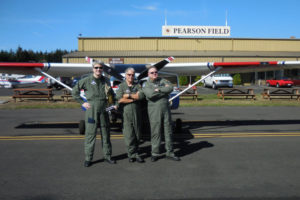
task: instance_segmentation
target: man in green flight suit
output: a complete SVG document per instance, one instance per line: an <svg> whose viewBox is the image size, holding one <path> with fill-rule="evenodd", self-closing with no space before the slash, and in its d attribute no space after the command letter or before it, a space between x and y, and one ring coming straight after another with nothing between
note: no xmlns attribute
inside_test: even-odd
<svg viewBox="0 0 300 200"><path fill-rule="evenodd" d="M141 135L141 115L140 100L144 98L144 96L140 85L134 82L135 70L132 68L127 68L125 72L125 80L119 86L119 88L116 93L116 99L118 100L119 108L123 113L123 132L127 149L128 158L130 163L136 161L139 163L143 163L144 159L139 156L138 151L139 144Z"/></svg>
<svg viewBox="0 0 300 200"><path fill-rule="evenodd" d="M113 103L113 92L108 78L107 78L102 75L103 71L102 63L98 62L93 62L93 74L81 80L73 87L72 94L75 100L82 104L82 107L86 108L85 117L85 143L84 147L85 151L85 159L84 166L87 167L91 166L93 157L94 150L96 139L97 130L97 126L100 122L102 148L104 156L105 161L111 164L115 164L117 162L111 158L112 150L110 138L110 131L108 114L105 110L109 103ZM87 101L85 102L80 96L81 90L84 90L86 97Z"/></svg>
<svg viewBox="0 0 300 200"><path fill-rule="evenodd" d="M172 133L171 116L169 101L169 95L173 90L171 83L165 79L158 77L158 70L153 66L148 69L148 80L144 83L143 88L144 95L145 95L148 102L148 114L150 123L151 133L151 143L152 149L151 154L152 156L150 161L154 162L158 160L160 144L161 144L161 127L165 128L164 129L165 143L166 154L166 158L172 160L176 161L180 161L179 157L175 156L173 149Z"/></svg>

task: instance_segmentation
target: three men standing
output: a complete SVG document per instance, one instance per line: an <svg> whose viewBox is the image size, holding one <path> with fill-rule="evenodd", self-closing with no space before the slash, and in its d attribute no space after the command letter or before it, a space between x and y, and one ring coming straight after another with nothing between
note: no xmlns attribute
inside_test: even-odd
<svg viewBox="0 0 300 200"><path fill-rule="evenodd" d="M100 122L101 136L102 148L104 156L105 161L111 164L115 164L117 162L111 158L112 150L110 138L110 131L108 114L105 110L110 102L113 98L113 92L108 78L102 76L103 68L102 64L99 62L93 62L93 74L81 80L73 87L72 94L75 100L82 104L82 106L86 109L85 118L85 148L85 159L84 166L87 167L91 166L92 162L95 144L97 130L97 126ZM87 101L86 103L80 96L81 90L84 90Z"/></svg>
<svg viewBox="0 0 300 200"><path fill-rule="evenodd" d="M148 102L148 113L151 131L151 161L154 162L159 159L161 139L162 127L164 132L165 140L166 158L176 161L180 161L179 157L175 156L173 148L172 133L171 116L169 102L169 95L173 90L171 83L164 79L158 77L158 70L154 67L148 68L148 79L145 83L142 90L140 85L134 83L134 76L135 72L133 68L126 69L126 80L120 84L117 93L117 97L119 106L123 111L123 129L129 162L136 162L142 163L145 161L138 155L138 148L141 135L141 122L140 101L145 96ZM97 125L100 123L102 147L105 161L111 164L115 164L117 162L111 158L112 150L110 138L109 118L108 114L105 110L109 104L112 104L113 96L113 92L108 78L102 76L103 70L102 62L93 62L93 74L79 81L74 87L72 91L73 97L86 109L85 118L85 159L84 166L87 167L91 166L92 162L95 145L97 130ZM87 101L84 101L80 96L81 90L84 90Z"/></svg>

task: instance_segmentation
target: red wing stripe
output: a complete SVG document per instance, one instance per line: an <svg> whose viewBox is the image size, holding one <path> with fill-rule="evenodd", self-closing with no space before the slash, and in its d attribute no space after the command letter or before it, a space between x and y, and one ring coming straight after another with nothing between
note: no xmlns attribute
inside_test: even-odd
<svg viewBox="0 0 300 200"><path fill-rule="evenodd" d="M267 65L277 65L278 62L276 61L272 61L268 62L215 62L214 65L215 67L220 66L252 66Z"/></svg>
<svg viewBox="0 0 300 200"><path fill-rule="evenodd" d="M0 63L0 67L25 67L34 68L39 67L37 68L42 68L44 67L44 63Z"/></svg>

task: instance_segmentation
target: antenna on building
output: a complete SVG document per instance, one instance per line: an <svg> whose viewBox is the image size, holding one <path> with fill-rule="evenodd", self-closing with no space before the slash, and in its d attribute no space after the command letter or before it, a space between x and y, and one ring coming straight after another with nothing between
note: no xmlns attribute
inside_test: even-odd
<svg viewBox="0 0 300 200"><path fill-rule="evenodd" d="M165 9L165 26L167 26L167 11Z"/></svg>
<svg viewBox="0 0 300 200"><path fill-rule="evenodd" d="M228 13L226 9L225 23L225 26L228 26L227 19Z"/></svg>

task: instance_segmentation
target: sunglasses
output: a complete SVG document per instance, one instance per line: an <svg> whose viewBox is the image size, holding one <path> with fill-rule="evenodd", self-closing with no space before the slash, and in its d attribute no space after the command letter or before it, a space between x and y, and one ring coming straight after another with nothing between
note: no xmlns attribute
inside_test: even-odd
<svg viewBox="0 0 300 200"><path fill-rule="evenodd" d="M127 76L134 76L134 74L127 74Z"/></svg>
<svg viewBox="0 0 300 200"><path fill-rule="evenodd" d="M159 72L156 71L154 72L150 72L150 74L157 74Z"/></svg>
<svg viewBox="0 0 300 200"><path fill-rule="evenodd" d="M94 67L94 69L103 69L103 67Z"/></svg>

